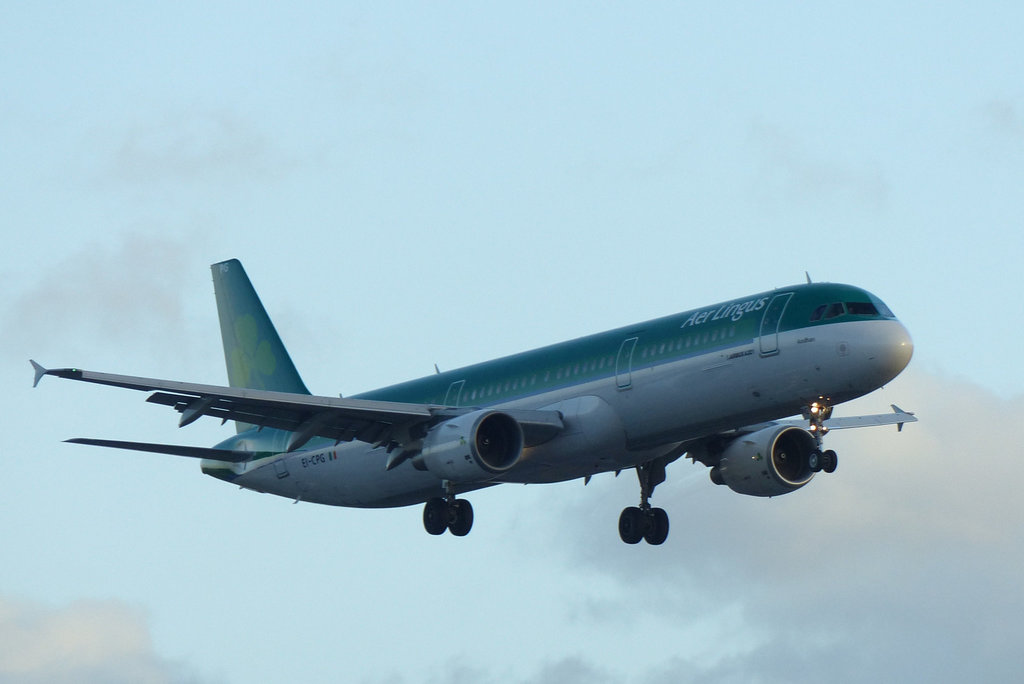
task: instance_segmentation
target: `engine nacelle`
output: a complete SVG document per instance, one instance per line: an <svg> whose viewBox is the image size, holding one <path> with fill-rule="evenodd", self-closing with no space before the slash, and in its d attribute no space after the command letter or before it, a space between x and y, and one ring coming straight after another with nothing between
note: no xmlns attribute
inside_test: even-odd
<svg viewBox="0 0 1024 684"><path fill-rule="evenodd" d="M489 481L512 468L517 464L523 452L524 440L522 428L517 421L508 415L497 411L482 410L469 413L450 419L431 429L424 439L421 452L413 461L417 466L430 472L442 479L460 483Z"/></svg>
<svg viewBox="0 0 1024 684"><path fill-rule="evenodd" d="M717 466L711 469L711 480L717 484L725 484L738 493L755 496L775 496L791 492L803 486L813 478L814 473L809 464L809 455L818 448L814 437L806 430L791 426L774 426L734 439L723 451Z"/></svg>

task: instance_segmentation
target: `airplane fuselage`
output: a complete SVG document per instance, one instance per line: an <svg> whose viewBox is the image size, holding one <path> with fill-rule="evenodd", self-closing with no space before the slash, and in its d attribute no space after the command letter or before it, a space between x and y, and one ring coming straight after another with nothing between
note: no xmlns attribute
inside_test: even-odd
<svg viewBox="0 0 1024 684"><path fill-rule="evenodd" d="M552 439L525 448L517 466L488 480L455 486L459 493L504 482L533 483L557 482L636 466L670 454L681 455L689 441L799 413L820 398L837 405L868 393L887 383L907 365L913 348L906 329L874 295L853 286L819 283L779 289L368 392L354 398L499 410L542 409L560 412L565 426ZM203 462L204 472L247 488L310 502L352 507L381 507L417 504L440 495L443 481L410 459L388 470L389 452L385 445L311 439L302 449L285 454L291 432L254 428L222 442L219 448L263 451L274 455L247 463Z"/></svg>

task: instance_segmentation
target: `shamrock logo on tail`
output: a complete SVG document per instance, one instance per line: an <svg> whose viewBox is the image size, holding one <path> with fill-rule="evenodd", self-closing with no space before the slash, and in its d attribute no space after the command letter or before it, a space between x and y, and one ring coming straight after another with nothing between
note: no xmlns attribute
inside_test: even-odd
<svg viewBox="0 0 1024 684"><path fill-rule="evenodd" d="M278 362L268 341L259 339L257 320L251 315L247 314L236 318L234 325L235 346L230 353L230 365L229 380L233 386L255 389L265 389L264 378L274 375Z"/></svg>

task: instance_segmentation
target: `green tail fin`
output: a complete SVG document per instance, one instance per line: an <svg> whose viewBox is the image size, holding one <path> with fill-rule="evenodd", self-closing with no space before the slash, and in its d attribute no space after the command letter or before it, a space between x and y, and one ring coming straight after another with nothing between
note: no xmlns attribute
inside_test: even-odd
<svg viewBox="0 0 1024 684"><path fill-rule="evenodd" d="M211 265L212 273L230 387L309 394L257 294L239 261L233 259ZM246 425L239 424L239 431L247 429Z"/></svg>

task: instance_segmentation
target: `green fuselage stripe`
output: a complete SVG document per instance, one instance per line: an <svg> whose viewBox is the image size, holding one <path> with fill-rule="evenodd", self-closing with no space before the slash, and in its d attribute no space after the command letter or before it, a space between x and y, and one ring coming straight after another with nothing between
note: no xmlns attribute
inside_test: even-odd
<svg viewBox="0 0 1024 684"><path fill-rule="evenodd" d="M881 315L842 316L825 320L811 321L812 314L820 305L836 302L880 303L873 295L852 286L821 283L795 286L685 312L598 334L364 393L355 397L378 400L465 406L485 406L513 401L605 378L614 378L618 372L635 371L735 347L755 344L760 335L763 315L775 294L793 293L779 322L778 332L832 324L857 319L885 318ZM624 367L618 353L623 342L634 337L638 339L628 369Z"/></svg>

